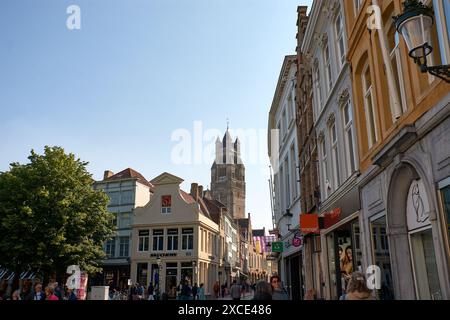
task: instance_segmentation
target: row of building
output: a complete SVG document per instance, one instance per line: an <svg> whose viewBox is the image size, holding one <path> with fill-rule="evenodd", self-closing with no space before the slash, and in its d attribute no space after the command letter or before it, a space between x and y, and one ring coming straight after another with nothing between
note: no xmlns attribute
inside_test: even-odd
<svg viewBox="0 0 450 320"><path fill-rule="evenodd" d="M103 180L96 182L94 188L106 193L110 199L108 210L116 215L115 224L117 231L114 237L105 243L104 248L107 257L102 263L103 271L91 280L91 285L107 285L125 290L131 284L139 283L147 286L151 283L163 293L168 293L182 281L187 280L190 285L203 283L207 295L212 294L213 286L217 281L220 286L225 284L229 287L234 279L251 283L255 282L259 279L265 279L272 274L272 263L266 260L266 253L254 241L265 235L265 229L257 230L252 228L251 215L245 216L245 168L240 159L240 144L237 138L233 143L228 128L223 140L218 139L216 143L216 160L211 167L211 190L206 190L200 185L192 182L190 192L183 191L180 187L183 179L166 172L149 181L141 173L129 168L115 174L109 171L105 171Z"/></svg>
<svg viewBox="0 0 450 320"><path fill-rule="evenodd" d="M446 1L355 0L314 0L310 12L303 6L298 7L296 54L285 56L269 115L268 129L268 148L273 170L273 231L286 245L284 251L277 256L279 271L293 299L302 299L309 290L319 299L338 299L344 292L350 274L357 270L372 274L373 270L379 272L381 286L376 286L378 299L450 299L450 86L448 82L450 55L450 3ZM394 17L401 14L408 10L410 27L409 42L428 40L420 49L431 49L428 56L412 59L417 53L397 30ZM442 75L424 72L423 59L427 59L429 66L438 64ZM296 238L301 238L300 246L291 245ZM432 7L432 12L423 6Z"/></svg>

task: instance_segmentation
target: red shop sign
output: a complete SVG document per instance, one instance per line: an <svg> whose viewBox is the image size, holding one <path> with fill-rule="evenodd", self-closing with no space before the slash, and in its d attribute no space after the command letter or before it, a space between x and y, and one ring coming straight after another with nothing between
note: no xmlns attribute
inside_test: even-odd
<svg viewBox="0 0 450 320"><path fill-rule="evenodd" d="M318 214L301 214L300 217L300 228L301 232L305 234L314 233L318 233L320 232L319 225L319 219Z"/></svg>
<svg viewBox="0 0 450 320"><path fill-rule="evenodd" d="M327 229L332 226L338 222L341 216L341 208L335 208L335 209L329 212L324 213L324 229Z"/></svg>

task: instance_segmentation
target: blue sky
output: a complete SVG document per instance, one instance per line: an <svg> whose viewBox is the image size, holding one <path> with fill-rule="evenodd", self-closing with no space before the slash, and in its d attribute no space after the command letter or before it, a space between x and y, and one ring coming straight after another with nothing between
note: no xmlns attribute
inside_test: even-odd
<svg viewBox="0 0 450 320"><path fill-rule="evenodd" d="M182 187L188 192L192 181L206 186L210 184L210 163L196 164L174 164L170 155L177 142L170 139L176 129L194 130L194 121L201 121L204 129L226 130L226 118L230 119L230 128L248 130L266 130L268 113L284 55L294 54L296 45L296 9L298 5L310 5L311 1L289 0L74 0L2 0L0 7L0 171L8 170L10 162L25 162L31 148L41 153L45 145L59 145L90 163L88 169L100 180L105 169L117 172L128 167L136 169L150 180L166 170L185 179ZM251 212L254 227L271 227L270 206L267 176L263 173L269 163L267 156L255 163L246 164L247 199L246 211ZM81 8L81 30L69 30L66 26L66 8L73 3ZM258 142L259 154L266 155L266 140Z"/></svg>

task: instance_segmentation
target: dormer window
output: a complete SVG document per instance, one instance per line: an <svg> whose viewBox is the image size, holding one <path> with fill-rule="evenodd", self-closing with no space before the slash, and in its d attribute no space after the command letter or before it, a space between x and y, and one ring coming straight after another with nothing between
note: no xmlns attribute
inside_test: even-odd
<svg viewBox="0 0 450 320"><path fill-rule="evenodd" d="M171 212L171 195L165 195L161 197L161 213L164 214L170 214Z"/></svg>

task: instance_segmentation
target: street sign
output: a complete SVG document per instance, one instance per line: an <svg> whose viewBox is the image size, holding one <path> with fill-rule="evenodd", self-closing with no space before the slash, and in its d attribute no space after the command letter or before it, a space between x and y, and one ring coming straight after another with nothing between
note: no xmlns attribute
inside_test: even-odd
<svg viewBox="0 0 450 320"><path fill-rule="evenodd" d="M283 242L272 242L272 252L283 252Z"/></svg>

